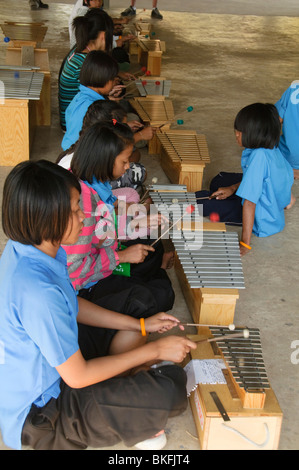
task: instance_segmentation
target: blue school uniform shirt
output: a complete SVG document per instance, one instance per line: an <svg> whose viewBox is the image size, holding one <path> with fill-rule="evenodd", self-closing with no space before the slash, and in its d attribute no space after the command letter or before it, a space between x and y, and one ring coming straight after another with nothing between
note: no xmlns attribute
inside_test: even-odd
<svg viewBox="0 0 299 470"><path fill-rule="evenodd" d="M280 140L279 147L283 155L294 169L299 169L299 82L296 81L286 90L279 101L275 105L281 118L283 119L282 130L282 134Z"/></svg>
<svg viewBox="0 0 299 470"><path fill-rule="evenodd" d="M291 197L291 189L294 177L292 168L276 146L274 149L267 149L263 148L255 149L245 149L242 154L241 163L243 174L242 180L236 194L244 200L248 200L256 204L253 232L257 237L265 237L282 231L285 225L284 208L290 203Z"/></svg>
<svg viewBox="0 0 299 470"><path fill-rule="evenodd" d="M0 259L0 289L1 295L0 330L0 428L5 445L14 449L21 449L21 434L24 422L30 410L32 404L42 408L52 397L57 398L60 393L60 377L55 367L61 365L79 349L78 342L77 314L78 310L77 298L71 284L67 270L65 251L60 247L55 259L45 254L31 245L25 245L9 240Z"/></svg>
<svg viewBox="0 0 299 470"><path fill-rule="evenodd" d="M78 140L80 132L82 128L83 120L89 106L94 102L98 100L104 100L104 97L95 91L90 88L83 85L79 85L79 91L68 106L66 110L65 116L66 122L66 131L61 144L63 150L67 150Z"/></svg>

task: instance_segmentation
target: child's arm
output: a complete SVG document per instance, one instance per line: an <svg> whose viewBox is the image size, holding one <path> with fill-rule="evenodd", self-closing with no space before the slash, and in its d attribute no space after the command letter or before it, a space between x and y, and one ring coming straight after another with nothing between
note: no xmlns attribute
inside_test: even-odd
<svg viewBox="0 0 299 470"><path fill-rule="evenodd" d="M115 329L119 331L128 331L139 332L141 331L140 320L130 316L115 312L99 306L83 298L78 297L79 313L78 311L77 322L94 327ZM172 315L162 312L145 319L145 329L147 333L159 332L169 330L176 326L180 326L180 321ZM180 329L184 329L182 325Z"/></svg>
<svg viewBox="0 0 299 470"><path fill-rule="evenodd" d="M150 361L155 361L168 360L178 363L182 362L191 349L196 349L196 344L185 337L175 336L168 336L148 343L130 351L115 355L97 358L86 361L83 357L80 350L75 353L61 365L56 367L58 372L64 381L72 388L81 388L109 379Z"/></svg>
<svg viewBox="0 0 299 470"><path fill-rule="evenodd" d="M245 244L249 246L250 246L251 237L254 221L256 204L248 200L244 200L243 206L242 217L242 234L241 241ZM240 250L241 256L247 254L250 249L241 244L240 243Z"/></svg>
<svg viewBox="0 0 299 470"><path fill-rule="evenodd" d="M110 378L150 361L170 360L176 362L181 362L189 351L197 346L192 342L182 336L169 336L136 348L113 355L85 361L80 350L75 353L61 365L56 368L62 378L70 387L79 388L87 386ZM131 332L141 333L141 327L140 320L120 313L114 312L96 305L85 299L78 297L79 310L77 319L80 323L96 327L108 328ZM178 326L183 329L178 319L164 312L161 312L157 314L145 319L145 329L146 333L157 332L161 333L170 329Z"/></svg>
<svg viewBox="0 0 299 470"><path fill-rule="evenodd" d="M240 182L233 185L226 187L221 187L216 191L210 195L210 198L215 198L219 200L223 200L226 199L232 195L236 192L240 185Z"/></svg>

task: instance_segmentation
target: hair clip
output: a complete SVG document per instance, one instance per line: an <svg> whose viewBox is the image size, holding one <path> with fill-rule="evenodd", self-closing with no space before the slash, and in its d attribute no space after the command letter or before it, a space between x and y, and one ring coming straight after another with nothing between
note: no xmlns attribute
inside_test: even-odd
<svg viewBox="0 0 299 470"><path fill-rule="evenodd" d="M115 126L117 124L117 120L113 118L112 121Z"/></svg>

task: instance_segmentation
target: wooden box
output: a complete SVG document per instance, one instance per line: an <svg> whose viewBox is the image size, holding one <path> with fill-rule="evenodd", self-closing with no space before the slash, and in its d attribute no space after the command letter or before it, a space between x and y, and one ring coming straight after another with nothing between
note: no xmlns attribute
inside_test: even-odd
<svg viewBox="0 0 299 470"><path fill-rule="evenodd" d="M136 40L138 47L138 61L140 65L146 67L149 72L154 76L161 76L162 58L163 53L165 50L165 43L159 40L145 39L140 39Z"/></svg>
<svg viewBox="0 0 299 470"><path fill-rule="evenodd" d="M0 104L0 166L14 166L22 161L29 159L30 154L30 150L33 140L35 129L35 111L33 105L33 101L29 100L15 99L5 99L3 104Z"/></svg>
<svg viewBox="0 0 299 470"><path fill-rule="evenodd" d="M263 409L248 408L244 408L240 399L235 397L234 391L231 388L231 384L217 384L198 384L196 388L191 394L189 398L200 444L201 450L274 450L278 449L283 414L273 390L271 387L265 391L265 403ZM191 359L198 359L203 360L216 358L210 343L201 343L197 348L191 352ZM210 393L216 393L230 420L225 422ZM192 336L191 339L195 340L201 336Z"/></svg>
<svg viewBox="0 0 299 470"><path fill-rule="evenodd" d="M37 126L51 126L51 78L49 64L48 49L38 49L24 46L22 47L8 47L6 54L6 65L15 66L31 66L38 67L40 72L43 72L44 78L39 100L34 103L35 122Z"/></svg>
<svg viewBox="0 0 299 470"><path fill-rule="evenodd" d="M181 184L186 185L189 192L195 192L202 189L203 173L206 165L210 160L207 144L205 136L197 134L196 131L182 130L166 130L162 133L157 135L160 146L160 160L162 168L170 180L174 184Z"/></svg>

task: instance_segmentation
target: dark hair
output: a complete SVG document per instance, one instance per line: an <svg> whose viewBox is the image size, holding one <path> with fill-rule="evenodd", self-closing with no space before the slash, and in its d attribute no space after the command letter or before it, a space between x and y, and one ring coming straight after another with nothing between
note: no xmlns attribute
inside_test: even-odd
<svg viewBox="0 0 299 470"><path fill-rule="evenodd" d="M118 65L116 61L108 54L100 50L94 50L88 53L82 65L80 72L80 83L87 87L98 87L102 88L111 80L115 79L118 73Z"/></svg>
<svg viewBox="0 0 299 470"><path fill-rule="evenodd" d="M278 112L276 108L273 104L254 103L240 110L235 119L234 126L235 130L242 132L242 145L246 148L267 148L271 149L278 145L281 133L281 125Z"/></svg>
<svg viewBox="0 0 299 470"><path fill-rule="evenodd" d="M134 141L133 137L133 133L128 125L108 122L109 123L97 123L88 128L80 138L76 147L71 164L71 170L77 178L92 183L93 177L103 182L112 180L114 163L116 158L121 152L125 150L128 145L133 145Z"/></svg>
<svg viewBox="0 0 299 470"><path fill-rule="evenodd" d="M81 187L75 176L68 171L51 162L44 160L34 162L30 161L22 162L12 169L6 179L3 190L2 215L2 224L4 232L8 238L26 245L39 245L44 241L56 242L60 243L67 228L71 211L70 194L71 189L74 188L81 192Z"/></svg>
<svg viewBox="0 0 299 470"><path fill-rule="evenodd" d="M81 132L82 133L93 124L101 122L108 122L114 119L119 123L123 123L123 121L127 114L123 107L118 103L114 101L108 100L97 100L89 106L85 115L83 121Z"/></svg>
<svg viewBox="0 0 299 470"><path fill-rule="evenodd" d="M90 127L94 124L104 122L112 122L112 119L115 119L118 123L122 123L127 114L123 107L118 103L114 101L108 100L97 100L91 104L88 108L83 120L82 128L79 134L79 137ZM57 165L61 161L63 157L69 154L74 152L78 142L78 139L70 148L60 153L56 161Z"/></svg>
<svg viewBox="0 0 299 470"><path fill-rule="evenodd" d="M112 18L104 11L98 8L90 8L84 16L78 16L73 19L72 25L75 31L76 45L76 49L78 53L84 50L90 41L96 40L100 32L105 32L105 51L110 53L112 49L113 39L114 24Z"/></svg>

